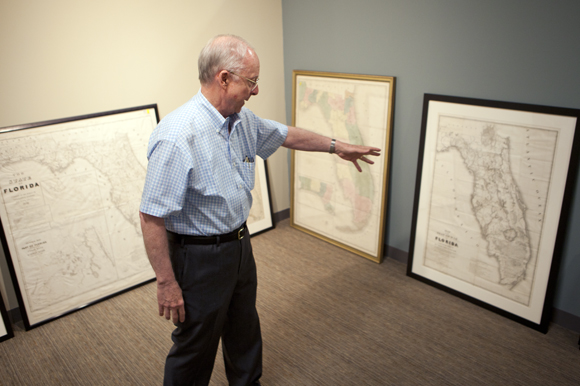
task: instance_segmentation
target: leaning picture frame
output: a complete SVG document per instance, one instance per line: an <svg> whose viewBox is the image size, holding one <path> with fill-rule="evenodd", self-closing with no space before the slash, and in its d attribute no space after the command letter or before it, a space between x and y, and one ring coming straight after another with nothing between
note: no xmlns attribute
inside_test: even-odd
<svg viewBox="0 0 580 386"><path fill-rule="evenodd" d="M295 228L378 263L383 259L383 239L386 215L393 121L395 82L395 77L295 70L293 74L293 125L346 143L373 146L382 149L381 156L371 157L374 166L358 160L362 173L358 171L352 163L330 154L292 151L290 225Z"/></svg>
<svg viewBox="0 0 580 386"><path fill-rule="evenodd" d="M143 243L138 211L147 167L146 149L149 137L159 121L157 104L15 126L0 128L0 236L26 330L30 329L153 280L155 276L147 257Z"/></svg>
<svg viewBox="0 0 580 386"><path fill-rule="evenodd" d="M470 301L539 331L547 332L573 186L578 168L580 110L469 98L425 94L413 216L407 271L408 275Z"/></svg>
<svg viewBox="0 0 580 386"><path fill-rule="evenodd" d="M11 323L2 297L0 293L0 342L4 341L13 337L14 337L14 333L11 324Z"/></svg>
<svg viewBox="0 0 580 386"><path fill-rule="evenodd" d="M253 200L249 215L247 222L248 229L252 237L272 229L276 227L273 218L273 212L270 192L267 165L267 161L256 155L255 164L255 182L254 187L251 192Z"/></svg>

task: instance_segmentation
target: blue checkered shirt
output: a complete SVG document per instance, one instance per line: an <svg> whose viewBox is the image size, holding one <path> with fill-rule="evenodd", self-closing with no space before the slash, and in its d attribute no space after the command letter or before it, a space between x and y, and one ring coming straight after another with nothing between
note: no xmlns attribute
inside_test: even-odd
<svg viewBox="0 0 580 386"><path fill-rule="evenodd" d="M255 158L257 154L265 160L276 151L286 139L288 128L283 124L260 118L244 107L240 113L224 118L200 91L188 102L165 117L159 124L150 137L147 156L149 160L140 211L153 216L164 218L166 229L181 234L207 236L228 233L241 226L248 216L252 201L251 191L254 186ZM232 128L231 133L227 130L230 124Z"/></svg>

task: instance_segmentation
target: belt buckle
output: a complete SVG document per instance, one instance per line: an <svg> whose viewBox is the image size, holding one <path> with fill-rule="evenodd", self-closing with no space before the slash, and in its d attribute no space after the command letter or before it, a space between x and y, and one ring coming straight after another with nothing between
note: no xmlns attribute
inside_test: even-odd
<svg viewBox="0 0 580 386"><path fill-rule="evenodd" d="M239 240L243 239L244 235L240 235L242 234L240 233L246 229L243 227L239 229L238 233L237 237L238 235L238 240Z"/></svg>

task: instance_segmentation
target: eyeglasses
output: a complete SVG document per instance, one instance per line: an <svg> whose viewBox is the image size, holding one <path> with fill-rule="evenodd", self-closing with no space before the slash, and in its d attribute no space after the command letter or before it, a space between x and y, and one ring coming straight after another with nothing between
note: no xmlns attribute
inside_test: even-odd
<svg viewBox="0 0 580 386"><path fill-rule="evenodd" d="M250 92L253 92L258 86L258 82L259 78L258 78L255 80L253 80L238 74L230 70L226 70L229 72L234 75L236 75L252 83L253 83L253 87L250 87Z"/></svg>

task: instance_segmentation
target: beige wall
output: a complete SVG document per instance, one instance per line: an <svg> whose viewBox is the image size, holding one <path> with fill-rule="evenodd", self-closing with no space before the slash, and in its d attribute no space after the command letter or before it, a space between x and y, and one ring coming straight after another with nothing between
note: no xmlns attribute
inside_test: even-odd
<svg viewBox="0 0 580 386"><path fill-rule="evenodd" d="M247 104L257 115L285 123L282 20L281 0L112 0L90 1L68 0L10 0L0 2L0 127L107 111L157 102L161 118L185 102L198 91L197 68L197 55L205 43L215 34L232 33L244 37L254 46L261 60L260 93ZM289 208L288 165L287 150L281 149L268 160L273 209L277 212ZM17 306L3 254L0 250L0 286L4 296L8 295L8 310Z"/></svg>

